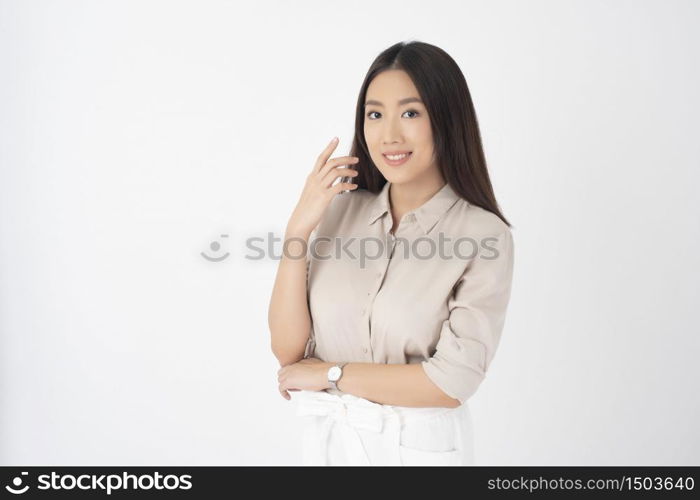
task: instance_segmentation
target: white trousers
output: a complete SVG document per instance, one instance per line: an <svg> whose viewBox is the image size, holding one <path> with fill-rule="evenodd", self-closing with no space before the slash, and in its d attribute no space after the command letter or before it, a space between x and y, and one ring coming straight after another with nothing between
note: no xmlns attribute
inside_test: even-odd
<svg viewBox="0 0 700 500"><path fill-rule="evenodd" d="M305 418L302 440L302 465L309 465L474 465L473 427L471 413L466 403L456 408L436 407L415 408L380 404L349 394L334 394L324 391L301 391L289 391L296 405L296 415Z"/></svg>

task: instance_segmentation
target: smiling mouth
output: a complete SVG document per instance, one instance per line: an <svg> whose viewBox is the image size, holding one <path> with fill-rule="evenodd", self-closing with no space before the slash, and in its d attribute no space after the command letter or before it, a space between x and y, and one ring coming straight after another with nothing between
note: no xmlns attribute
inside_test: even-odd
<svg viewBox="0 0 700 500"><path fill-rule="evenodd" d="M386 154L382 154L387 164L395 166L405 163L411 156L413 152L409 152L404 154L398 155L391 155L391 157L387 156Z"/></svg>

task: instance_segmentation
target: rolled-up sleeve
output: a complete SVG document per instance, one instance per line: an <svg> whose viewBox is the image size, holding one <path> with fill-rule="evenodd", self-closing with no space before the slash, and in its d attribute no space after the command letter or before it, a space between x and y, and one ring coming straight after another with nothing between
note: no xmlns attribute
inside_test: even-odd
<svg viewBox="0 0 700 500"><path fill-rule="evenodd" d="M448 301L449 317L443 322L433 355L421 363L428 378L448 395L459 400L462 405L476 392L494 356L502 334L511 291L514 257L513 239L510 229L506 228L504 232L482 242L489 250L482 250L473 258L456 284Z"/></svg>

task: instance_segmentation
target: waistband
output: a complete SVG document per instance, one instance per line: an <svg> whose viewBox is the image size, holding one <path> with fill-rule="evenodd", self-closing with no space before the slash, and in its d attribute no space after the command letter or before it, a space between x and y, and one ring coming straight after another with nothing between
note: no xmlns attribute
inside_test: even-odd
<svg viewBox="0 0 700 500"><path fill-rule="evenodd" d="M410 407L380 404L348 393L300 390L290 392L296 404L296 416L326 416L312 441L303 443L304 453L314 463L325 464L327 460L327 449L330 430L334 423L341 422L340 431L345 447L354 463L371 465L357 430L362 429L382 434L387 451L393 452L393 462L397 465L401 464L399 449L402 424L448 413L469 411L465 404L457 408L437 407Z"/></svg>
<svg viewBox="0 0 700 500"><path fill-rule="evenodd" d="M332 404L341 405L352 411L377 416L398 415L402 421L411 421L440 414L453 412L466 409L466 404L458 408L438 407L411 407L383 404L378 403L347 393L330 389L326 391L313 391L303 390L290 392L302 407L312 406L316 404Z"/></svg>

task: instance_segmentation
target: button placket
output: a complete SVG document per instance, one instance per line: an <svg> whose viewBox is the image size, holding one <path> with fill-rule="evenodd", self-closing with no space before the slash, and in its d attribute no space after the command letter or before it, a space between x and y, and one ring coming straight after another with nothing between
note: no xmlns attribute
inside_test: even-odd
<svg viewBox="0 0 700 500"><path fill-rule="evenodd" d="M372 297L368 305L362 309L362 314L365 318L367 327L367 343L369 347L363 347L362 350L366 355L370 350L371 346L371 309L375 299L381 289L383 282L385 276L391 263L391 262L396 244L396 238L393 234L389 232L391 239L391 245L389 255L386 261L384 272L380 271L376 272L377 284L376 283L377 288L373 298L371 292L368 292L368 296Z"/></svg>

